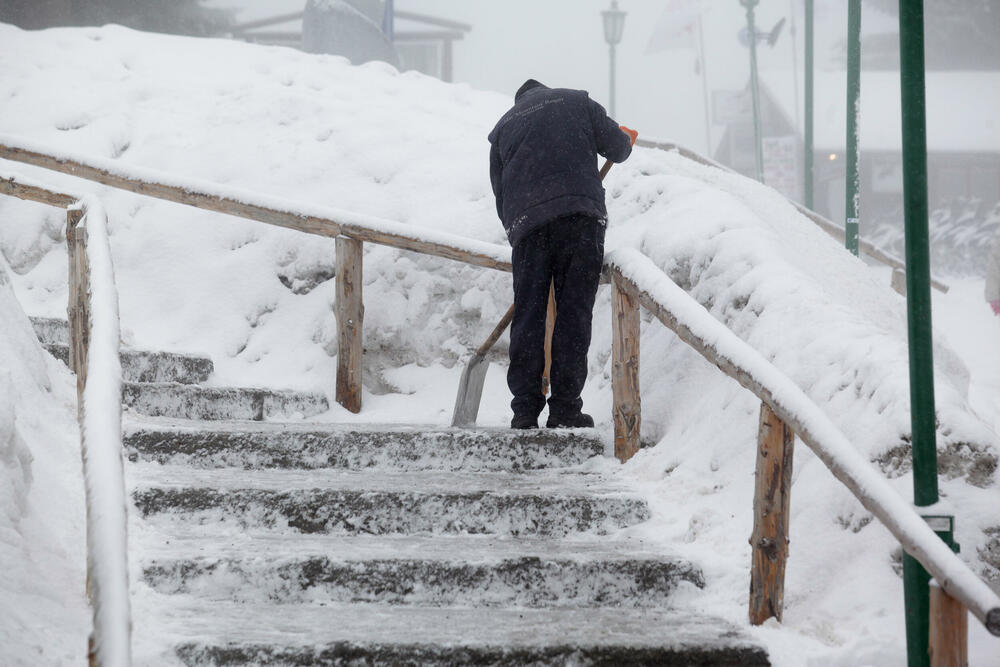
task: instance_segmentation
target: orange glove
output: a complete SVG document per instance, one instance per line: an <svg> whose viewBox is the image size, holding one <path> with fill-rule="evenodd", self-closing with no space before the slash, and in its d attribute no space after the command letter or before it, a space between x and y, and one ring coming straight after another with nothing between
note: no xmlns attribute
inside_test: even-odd
<svg viewBox="0 0 1000 667"><path fill-rule="evenodd" d="M621 125L620 128L622 131L630 137L631 143L634 147L638 136L638 132L623 125Z"/></svg>

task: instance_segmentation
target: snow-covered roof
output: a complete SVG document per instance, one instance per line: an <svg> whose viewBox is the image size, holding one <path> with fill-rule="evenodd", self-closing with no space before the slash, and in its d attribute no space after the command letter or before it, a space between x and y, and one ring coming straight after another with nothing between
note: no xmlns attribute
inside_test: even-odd
<svg viewBox="0 0 1000 667"><path fill-rule="evenodd" d="M926 72L926 82L928 151L1000 152L1000 72ZM860 142L863 150L901 151L901 107L900 74L893 71L862 72L861 95ZM846 125L846 72L815 72L815 145L817 149L841 149L845 145ZM794 125L796 103L790 86L768 88L768 92Z"/></svg>

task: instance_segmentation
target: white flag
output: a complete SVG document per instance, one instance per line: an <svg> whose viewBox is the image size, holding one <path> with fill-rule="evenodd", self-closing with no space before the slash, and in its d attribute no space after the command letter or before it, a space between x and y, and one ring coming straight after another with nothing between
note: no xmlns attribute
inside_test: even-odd
<svg viewBox="0 0 1000 667"><path fill-rule="evenodd" d="M654 28L644 53L648 54L670 49L681 48L695 48L697 44L696 34L699 12L699 0L670 0Z"/></svg>

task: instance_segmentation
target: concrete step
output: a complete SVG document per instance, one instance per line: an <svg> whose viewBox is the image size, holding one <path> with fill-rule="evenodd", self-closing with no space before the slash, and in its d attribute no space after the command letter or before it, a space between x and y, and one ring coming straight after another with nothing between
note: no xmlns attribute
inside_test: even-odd
<svg viewBox="0 0 1000 667"><path fill-rule="evenodd" d="M313 416L329 409L326 397L321 393L253 388L207 387L174 383L126 382L123 387L123 404L139 414L186 419L213 420L255 420Z"/></svg>
<svg viewBox="0 0 1000 667"><path fill-rule="evenodd" d="M162 538L158 548L143 550L142 579L156 592L166 594L196 594L199 598L250 603L305 603L374 602L394 605L556 607L614 606L619 607L668 607L678 585L704 587L701 571L685 561L644 550L642 544L631 541L514 540L489 536L403 537L358 536L354 537L304 536L292 540L274 536L253 539L238 535L223 543L215 539L186 538Z"/></svg>
<svg viewBox="0 0 1000 667"><path fill-rule="evenodd" d="M120 359L123 380L127 382L174 382L184 384L198 384L206 381L214 371L213 362L208 358L164 352L153 352L125 349L120 351ZM50 344L44 346L48 352L68 366L69 360L69 347L65 345Z"/></svg>
<svg viewBox="0 0 1000 667"><path fill-rule="evenodd" d="M159 644L147 643L136 656L138 664L215 665L373 665L377 664L440 665L641 665L686 666L769 665L766 651L727 621L686 612L620 608L580 609L489 609L394 607L385 605L252 605L204 603L182 596L147 595L137 601L135 635L157 638Z"/></svg>
<svg viewBox="0 0 1000 667"><path fill-rule="evenodd" d="M206 381L214 371L213 362L208 358L182 354L122 349L120 355L123 379L128 382L174 382L188 384L198 384ZM31 318L32 324L39 339L50 354L69 365L69 340L68 325L66 321L52 318Z"/></svg>
<svg viewBox="0 0 1000 667"><path fill-rule="evenodd" d="M60 345L65 347L69 345L69 338L68 321L64 319L40 317L30 317L29 319L37 337L43 345Z"/></svg>
<svg viewBox="0 0 1000 667"><path fill-rule="evenodd" d="M128 472L136 512L147 521L177 525L193 524L208 532L234 529L296 533L373 534L486 534L560 536L582 532L606 534L649 519L647 503L620 486L612 486L597 476L545 474L386 472L350 472L328 469L300 471L276 470L194 470L154 464L133 464Z"/></svg>
<svg viewBox="0 0 1000 667"><path fill-rule="evenodd" d="M139 418L125 421L125 444L129 460L186 465L199 468L234 467L250 469L271 468L340 468L356 470L387 468L404 470L483 471L525 471L545 468L574 466L603 453L604 445L593 429L516 431L508 429L453 429L436 427L351 425L241 421L201 421Z"/></svg>

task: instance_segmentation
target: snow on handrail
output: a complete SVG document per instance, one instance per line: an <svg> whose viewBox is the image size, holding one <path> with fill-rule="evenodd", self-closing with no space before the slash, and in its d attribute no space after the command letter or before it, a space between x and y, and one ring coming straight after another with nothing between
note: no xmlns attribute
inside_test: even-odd
<svg viewBox="0 0 1000 667"><path fill-rule="evenodd" d="M822 411L794 382L710 314L689 295L671 281L653 262L638 250L627 248L610 252L604 265L616 282L695 350L766 403L781 420L790 426L800 438L873 515L879 519L907 551L922 564L948 594L965 604L993 635L1000 635L1000 599L931 529L927 524L850 443L847 438Z"/></svg>
<svg viewBox="0 0 1000 667"><path fill-rule="evenodd" d="M78 413L80 424L87 512L87 558L88 588L93 610L93 632L91 636L91 664L125 666L131 663L130 635L131 629L127 560L127 516L122 455L121 403L122 375L119 357L119 323L118 302L105 212L99 200L91 196L83 199L81 205L68 211L71 230L67 240L70 247L71 297L83 311L76 313L77 328L84 328L85 335L79 336L71 323L71 361L75 357L79 393Z"/></svg>
<svg viewBox="0 0 1000 667"><path fill-rule="evenodd" d="M640 146L668 151L675 151L681 156L706 166L714 167L733 174L738 173L730 168L681 145L674 143L639 138L636 143ZM795 201L787 199L790 204L801 214L808 218L834 238L841 241L845 241L845 228ZM905 262L859 236L859 247L861 251L880 262L894 269L905 271ZM943 293L947 293L950 288L947 284L932 277L931 285Z"/></svg>
<svg viewBox="0 0 1000 667"><path fill-rule="evenodd" d="M507 272L511 271L511 252L509 247L430 229L417 229L410 225L329 207L307 204L196 179L179 177L165 172L123 164L117 161L64 152L7 135L0 135L0 158L16 161L67 174L139 194L301 231L331 237L342 235L355 239L442 257Z"/></svg>

